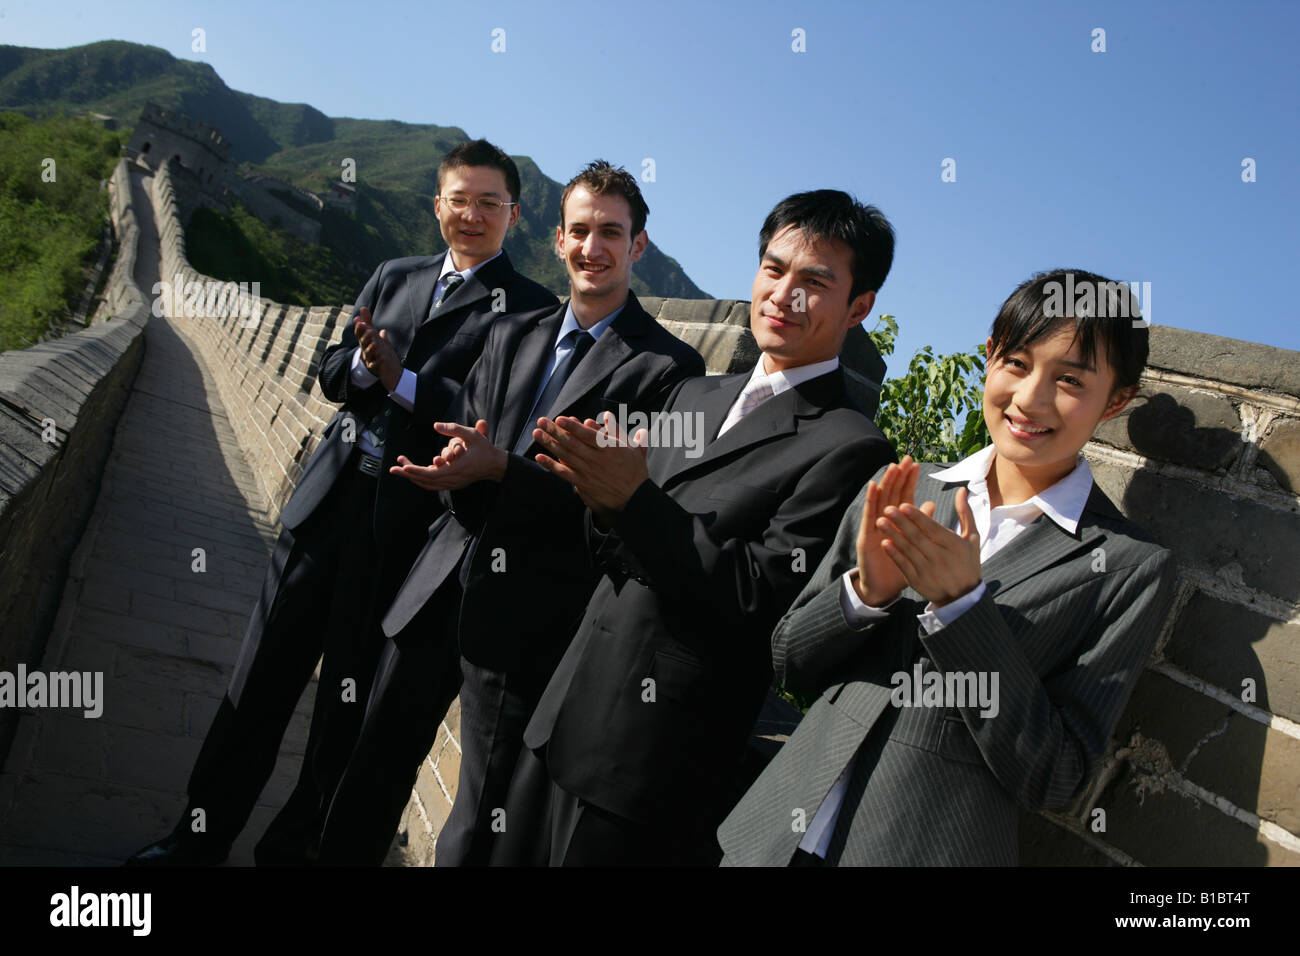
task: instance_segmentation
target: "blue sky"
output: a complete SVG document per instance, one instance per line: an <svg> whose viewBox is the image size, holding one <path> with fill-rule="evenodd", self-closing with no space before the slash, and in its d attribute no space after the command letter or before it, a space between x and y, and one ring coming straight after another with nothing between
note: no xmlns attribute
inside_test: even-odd
<svg viewBox="0 0 1300 956"><path fill-rule="evenodd" d="M949 352L982 342L1000 302L1030 272L1059 266L1085 268L1124 281L1151 282L1149 319L1164 324L1300 350L1300 326L1291 289L1297 258L1300 59L1294 51L1300 8L1295 2L966 3L952 2L702 4L677 1L612 5L562 2L396 3L101 2L0 2L0 43L58 48L111 38L153 44L184 58L209 61L230 87L347 116L454 125L532 159L561 183L590 158L605 157L638 172L653 157L657 181L645 184L651 237L712 296L748 298L756 262L757 231L770 206L792 191L841 187L882 208L898 230L896 263L872 313L892 312L902 327L891 374L922 344ZM206 53L191 52L193 28L206 30ZM955 159L956 182L941 182L941 162ZM1256 163L1256 182L1242 182L1242 160ZM1105 29L1105 53L1091 50L1095 28ZM505 30L505 52L491 51L495 28ZM794 29L804 30L806 52L792 51Z"/></svg>

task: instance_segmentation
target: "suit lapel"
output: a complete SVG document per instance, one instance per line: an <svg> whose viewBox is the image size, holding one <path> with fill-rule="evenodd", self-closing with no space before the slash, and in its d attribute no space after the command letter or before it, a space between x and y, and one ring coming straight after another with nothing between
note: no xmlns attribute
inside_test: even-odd
<svg viewBox="0 0 1300 956"><path fill-rule="evenodd" d="M1089 514L1118 513L1095 482L1075 534L1070 534L1054 522L1045 514L1041 514L1011 542L993 555L981 568L982 578L995 594L1003 592L1035 575L1046 571L1080 551L1093 549L1106 535ZM935 520L951 529L957 522L955 502L957 489L965 486L964 482L945 483L934 493L935 483L931 482L932 493L925 495L923 485L917 486L917 501L934 500L936 504ZM903 594L926 602L908 587Z"/></svg>
<svg viewBox="0 0 1300 956"><path fill-rule="evenodd" d="M500 409L498 430L493 434L494 444L510 451L524 426L525 417L531 410L542 374L555 346L555 337L566 310L566 305L562 302L553 312L540 318L523 336L510 367L505 373L509 376L503 404Z"/></svg>
<svg viewBox="0 0 1300 956"><path fill-rule="evenodd" d="M678 478L749 447L796 431L797 419L819 415L844 394L842 373L837 369L786 391L766 401L722 435L713 439L698 458L690 459L681 455L665 474L665 481ZM750 378L750 374L742 373L722 380L718 388L705 396L696 410L705 414L705 434L716 434L731 407Z"/></svg>
<svg viewBox="0 0 1300 956"><path fill-rule="evenodd" d="M598 339L567 379L551 408L544 411L545 416L552 419L571 412L573 406L584 398L632 355L635 347L627 341L637 339L644 333L646 324L653 321L642 308L634 295L630 291L624 308ZM529 394L525 411L531 407L538 378L533 378L533 390ZM549 347L553 350L558 326L551 327ZM562 322L567 309L567 303L562 303L557 314ZM524 424L521 418L518 429L512 433L517 436ZM533 442L526 454L532 454Z"/></svg>
<svg viewBox="0 0 1300 956"><path fill-rule="evenodd" d="M440 303L438 307L430 311L434 291L447 255L429 270L423 270L418 279L408 276L410 288L410 302L416 329L426 323L434 321L451 311L467 308L490 296L493 289L502 286L513 273L513 268L504 249L500 255L479 269ZM431 274L431 279L424 276L425 271ZM415 313L422 306L424 311Z"/></svg>
<svg viewBox="0 0 1300 956"><path fill-rule="evenodd" d="M639 328L638 315L627 315L632 308L639 312L640 308L629 293L629 300L623 311L610 325L582 359L564 384L551 409L546 410L547 417L553 418L566 412L571 406L584 397L609 375L629 358L633 350L623 336L629 334L635 335ZM626 315L629 321L621 323Z"/></svg>

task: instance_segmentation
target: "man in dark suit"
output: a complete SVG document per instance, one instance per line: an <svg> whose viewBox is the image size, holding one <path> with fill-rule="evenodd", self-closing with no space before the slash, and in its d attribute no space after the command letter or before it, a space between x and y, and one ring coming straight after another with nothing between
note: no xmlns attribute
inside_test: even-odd
<svg viewBox="0 0 1300 956"><path fill-rule="evenodd" d="M1064 271L1027 280L1004 305L989 339L983 414L993 443L953 466L904 462L884 470L858 494L822 564L771 637L775 669L787 687L820 696L788 741L725 820L718 834L729 865L1015 865L1019 809L1065 812L1085 793L1167 615L1176 572L1170 553L1124 517L1095 483L1081 449L1099 423L1117 415L1134 395L1147 354L1147 330L1124 310L1122 319L1050 315L1048 290ZM1085 282L1116 284L1077 270ZM914 492L932 499L916 508Z"/></svg>
<svg viewBox="0 0 1300 956"><path fill-rule="evenodd" d="M788 197L769 214L760 234L760 262L753 288L750 325L762 355L752 374L692 379L677 388L643 438L655 447L628 446L608 415L604 430L572 418L543 422L544 467L571 482L589 510L595 557L605 571L577 631L525 731L525 745L506 802L504 832L496 842L493 865L709 864L719 857L712 833L734 799L731 786L772 677L767 636L825 550L855 484L895 456L877 427L848 403L837 356L846 332L867 316L892 261L893 233L882 213L837 190L822 190ZM684 433L688 416L708 441L700 454L670 436Z"/></svg>
<svg viewBox="0 0 1300 956"><path fill-rule="evenodd" d="M449 510L430 530L429 539L382 623L391 639L378 671L361 735L329 812L320 854L323 863L379 864L390 844L419 767L459 686L461 696L461 773L452 813L437 841L438 866L486 864L494 821L515 763L525 723L598 578L588 556L581 503L568 483L538 467L533 432L540 415L590 416L609 406L656 411L677 382L705 371L700 355L657 325L629 291L630 270L646 248L646 206L633 176L598 160L568 183L555 243L570 276L572 299L561 307L515 317L494 325L481 359L438 432L452 439L447 450L426 467L402 458L392 471L447 499Z"/></svg>
<svg viewBox="0 0 1300 956"><path fill-rule="evenodd" d="M258 863L306 863L313 857L328 800L350 753L383 640L378 622L420 547L424 531L442 509L438 500L388 472L400 456L433 454L432 423L443 415L480 353L491 327L505 311L523 312L555 304L555 295L515 272L501 244L519 214L520 179L514 162L498 148L480 139L454 148L439 165L435 209L448 250L444 255L401 258L381 263L358 296L354 317L320 361L318 380L325 397L341 404L281 515L283 527L227 693L209 731L191 776L186 811L170 836L132 856L129 865L217 863L226 857L271 773L286 726L319 658L324 656L307 749L297 787L256 848Z"/></svg>

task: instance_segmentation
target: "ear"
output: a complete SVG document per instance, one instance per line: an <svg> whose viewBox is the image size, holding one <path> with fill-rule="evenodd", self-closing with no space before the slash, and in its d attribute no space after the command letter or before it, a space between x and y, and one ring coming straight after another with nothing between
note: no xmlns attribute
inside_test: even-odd
<svg viewBox="0 0 1300 956"><path fill-rule="evenodd" d="M633 240L630 253L630 262L636 262L641 258L649 243L647 232L643 229Z"/></svg>
<svg viewBox="0 0 1300 956"><path fill-rule="evenodd" d="M874 304L876 295L875 291L868 291L859 295L851 302L848 320L846 328L850 328L859 324L868 316Z"/></svg>
<svg viewBox="0 0 1300 956"><path fill-rule="evenodd" d="M1110 398L1106 407L1098 421L1100 424L1120 414L1138 392L1138 386L1128 386L1114 391Z"/></svg>
<svg viewBox="0 0 1300 956"><path fill-rule="evenodd" d="M507 228L513 227L517 222L520 215L521 205L517 203L510 207L510 213L508 221Z"/></svg>
<svg viewBox="0 0 1300 956"><path fill-rule="evenodd" d="M554 251L558 259L562 262L564 262L563 241L564 228L562 224L556 226L555 242Z"/></svg>

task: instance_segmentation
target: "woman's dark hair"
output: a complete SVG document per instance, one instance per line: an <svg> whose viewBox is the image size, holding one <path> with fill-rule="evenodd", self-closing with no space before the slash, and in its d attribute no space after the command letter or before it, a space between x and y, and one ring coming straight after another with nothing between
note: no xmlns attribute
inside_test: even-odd
<svg viewBox="0 0 1300 956"><path fill-rule="evenodd" d="M1079 269L1058 269L1034 275L1021 284L1004 302L993 324L991 349L987 361L1017 351L1054 332L1064 323L1073 323L1084 360L1094 365L1098 347L1102 348L1115 374L1113 389L1137 386L1149 352L1149 324L1141 319L1138 303L1127 285Z"/></svg>

